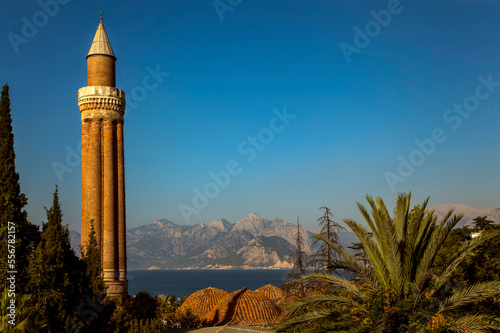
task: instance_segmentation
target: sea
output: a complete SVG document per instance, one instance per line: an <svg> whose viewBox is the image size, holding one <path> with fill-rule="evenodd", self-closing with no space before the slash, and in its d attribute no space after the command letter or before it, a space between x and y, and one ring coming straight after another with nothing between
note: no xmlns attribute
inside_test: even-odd
<svg viewBox="0 0 500 333"><path fill-rule="evenodd" d="M134 295L141 291L145 291L154 296L163 295L174 295L178 298L184 296L188 296L197 291L209 287L217 287L230 293L244 287L253 290L265 285L270 284L280 287L284 280L285 275L290 270L274 269L233 269L229 270L191 269L189 270L129 270L127 275L129 283L129 294Z"/></svg>

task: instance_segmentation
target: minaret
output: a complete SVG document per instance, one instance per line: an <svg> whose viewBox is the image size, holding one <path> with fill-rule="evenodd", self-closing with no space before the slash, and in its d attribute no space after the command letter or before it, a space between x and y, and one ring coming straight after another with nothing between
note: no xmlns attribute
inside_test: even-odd
<svg viewBox="0 0 500 333"><path fill-rule="evenodd" d="M94 39L87 57L87 75L88 85L78 90L78 104L81 113L82 131L82 200L81 223L81 248L83 252L87 243L92 221L95 229L98 246L101 250L101 258L104 281L108 288L107 295L113 298L123 298L128 296L128 286L126 266L126 233L125 210L123 119L125 108L125 92L115 87L115 64L116 60L104 27L101 14L100 21Z"/></svg>

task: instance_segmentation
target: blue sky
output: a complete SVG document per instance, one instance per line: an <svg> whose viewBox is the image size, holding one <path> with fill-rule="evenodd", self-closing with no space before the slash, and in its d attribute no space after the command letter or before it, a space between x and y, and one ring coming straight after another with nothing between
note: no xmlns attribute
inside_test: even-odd
<svg viewBox="0 0 500 333"><path fill-rule="evenodd" d="M193 224L225 218L234 223L254 211L270 219L278 217L294 222L299 215L306 228L315 228L320 206L330 206L339 222L342 218L361 219L355 201L365 202L364 195L381 196L391 207L399 192L412 191L415 204L430 195L432 204L463 203L478 208L500 208L500 136L498 131L500 95L500 41L498 37L500 5L497 1L284 1L110 1L5 1L0 12L0 83L9 82L17 164L22 190L30 200L27 209L31 222L39 223L46 219L42 206L50 206L55 183L59 186L65 222L74 230L79 230L81 165L78 160L81 127L76 90L86 85L86 56L98 25L100 10L104 11L104 23L117 60L117 87L126 92L125 149L128 228L148 223L165 217L177 223ZM217 185L209 174L219 174L229 166L232 172ZM208 191L210 198L196 199L196 192ZM467 103L461 113L453 106ZM345 50L357 50L346 57Z"/></svg>

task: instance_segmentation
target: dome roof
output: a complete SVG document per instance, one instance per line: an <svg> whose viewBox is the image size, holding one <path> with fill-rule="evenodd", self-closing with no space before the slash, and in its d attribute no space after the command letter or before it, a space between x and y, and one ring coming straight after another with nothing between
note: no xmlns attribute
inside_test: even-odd
<svg viewBox="0 0 500 333"><path fill-rule="evenodd" d="M276 306L267 298L247 288L243 288L225 296L216 307L211 310L204 318L205 324L216 326L221 325L233 325L237 324L250 326L254 325L275 324L279 322L282 316L281 310Z"/></svg>
<svg viewBox="0 0 500 333"><path fill-rule="evenodd" d="M257 288L256 293L269 299L274 303L285 295L285 294L282 289L270 284Z"/></svg>
<svg viewBox="0 0 500 333"><path fill-rule="evenodd" d="M225 291L217 288L210 287L197 291L188 297L182 304L181 309L184 310L189 307L192 309L194 314L201 317L211 311L219 302L222 299L229 293Z"/></svg>

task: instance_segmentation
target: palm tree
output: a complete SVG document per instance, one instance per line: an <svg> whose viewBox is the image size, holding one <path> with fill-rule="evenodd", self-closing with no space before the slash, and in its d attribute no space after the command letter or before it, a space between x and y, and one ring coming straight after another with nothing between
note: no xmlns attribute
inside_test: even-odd
<svg viewBox="0 0 500 333"><path fill-rule="evenodd" d="M37 302L36 297L32 294L17 294L11 298L8 290L5 288L0 297L0 332L43 332L47 331L48 322L45 316L45 306L46 300L42 300L41 302ZM11 299L15 299L15 318L9 316L10 312L8 308L11 302Z"/></svg>
<svg viewBox="0 0 500 333"><path fill-rule="evenodd" d="M371 209L371 213L362 205L358 203L358 207L373 235L373 239L363 225L350 219L343 219L347 226L356 234L368 256L371 265L365 267L338 245L320 236L315 237L329 243L342 257L335 261L332 268L345 270L354 274L357 278L352 281L339 276L328 274L307 274L302 279L330 282L339 286L333 294L319 295L304 299L294 305L289 311L284 322L277 328L279 332L302 325L301 331L313 331L317 332L330 331L332 326L346 332L364 332L360 329L365 325L368 331L379 332L422 332L426 331L443 332L489 332L500 328L500 316L496 313L477 313L471 305L490 300L500 295L500 281L494 281L479 283L461 288L450 288L451 275L460 263L479 246L493 237L493 233L484 234L464 243L445 268L438 275L433 271L432 264L439 250L452 229L464 215L453 215L451 209L439 223L433 211L425 212L429 197L410 214L410 203L411 193L398 195L393 217L390 215L382 199L378 198L366 197ZM330 329L307 329L312 325L326 321L331 322ZM380 309L379 315L375 316L375 309ZM468 306L468 312L460 311Z"/></svg>

